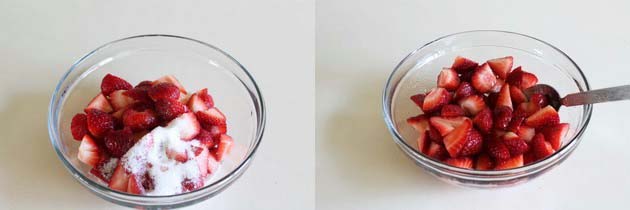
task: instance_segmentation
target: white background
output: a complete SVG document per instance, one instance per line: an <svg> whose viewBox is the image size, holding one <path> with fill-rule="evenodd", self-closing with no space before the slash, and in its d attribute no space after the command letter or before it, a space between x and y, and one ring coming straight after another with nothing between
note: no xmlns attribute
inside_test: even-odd
<svg viewBox="0 0 630 210"><path fill-rule="evenodd" d="M265 98L268 112L267 127L263 141L251 166L232 186L217 196L187 209L313 209L314 199L314 72L314 2L309 0L221 1L0 1L0 142L0 209L113 209L120 208L95 196L73 179L59 161L49 141L46 124L48 102L55 85L72 63L86 53L107 42L134 35L153 33L162 33L186 36L210 43L223 49L240 61L255 77Z"/></svg>
<svg viewBox="0 0 630 210"><path fill-rule="evenodd" d="M400 60L410 52L424 44L446 34L475 29L497 29L525 33L552 43L572 57L584 71L593 89L630 83L629 55L630 49L630 1L445 1L423 0L358 1L318 0L316 4L317 52L316 93L317 145L316 168L317 177L316 198L317 209L399 209L483 209L628 209L630 205L630 137L627 133L630 129L630 101L595 105L593 117L580 145L564 163L531 182L511 188L492 190L474 190L450 186L434 178L415 165L395 145L381 117L381 102L382 90L389 74Z"/></svg>

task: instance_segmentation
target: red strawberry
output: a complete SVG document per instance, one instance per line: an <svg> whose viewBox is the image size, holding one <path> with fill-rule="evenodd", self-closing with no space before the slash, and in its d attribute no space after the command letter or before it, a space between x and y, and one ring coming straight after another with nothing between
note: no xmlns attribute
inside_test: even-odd
<svg viewBox="0 0 630 210"><path fill-rule="evenodd" d="M512 69L513 63L513 57L511 56L507 56L505 57L492 59L487 61L488 64L492 70L498 77L505 80Z"/></svg>
<svg viewBox="0 0 630 210"><path fill-rule="evenodd" d="M198 140L199 140L201 144L205 145L208 148L212 148L216 145L212 134L208 131L204 129L200 129L200 130L199 134L194 138Z"/></svg>
<svg viewBox="0 0 630 210"><path fill-rule="evenodd" d="M527 143L513 132L507 132L503 137L503 141L504 145L508 148L512 157L523 154L529 150L529 147Z"/></svg>
<svg viewBox="0 0 630 210"><path fill-rule="evenodd" d="M95 109L100 110L107 113L114 111L111 105L103 94L99 94L94 98L92 99L84 110L86 113L88 109Z"/></svg>
<svg viewBox="0 0 630 210"><path fill-rule="evenodd" d="M516 133L516 134L528 143L530 143L535 134L535 129L527 126L521 126Z"/></svg>
<svg viewBox="0 0 630 210"><path fill-rule="evenodd" d="M492 93L499 93L505 84L504 80L501 79L497 79L497 80L495 84L490 90L489 92Z"/></svg>
<svg viewBox="0 0 630 210"><path fill-rule="evenodd" d="M517 168L523 166L524 161L523 160L523 155L519 155L505 160L499 160L497 163L497 167L496 165L495 170L504 170L508 169Z"/></svg>
<svg viewBox="0 0 630 210"><path fill-rule="evenodd" d="M188 101L187 105L188 109L192 111L192 112L203 111L204 111L210 108L206 105L206 104L197 94L193 94Z"/></svg>
<svg viewBox="0 0 630 210"><path fill-rule="evenodd" d="M122 121L125 126L131 128L133 131L150 130L158 125L157 114L153 110L149 109L142 111L138 111L134 109L126 109L122 115Z"/></svg>
<svg viewBox="0 0 630 210"><path fill-rule="evenodd" d="M422 108L423 102L424 104L425 94L417 94L410 97L410 98L418 107Z"/></svg>
<svg viewBox="0 0 630 210"><path fill-rule="evenodd" d="M426 153L429 157L439 160L444 160L449 157L448 153L444 147L440 144L433 142L432 141Z"/></svg>
<svg viewBox="0 0 630 210"><path fill-rule="evenodd" d="M460 81L460 80L456 71L452 69L448 68L443 68L440 73L438 77L438 87L447 89L448 90L454 90L458 88Z"/></svg>
<svg viewBox="0 0 630 210"><path fill-rule="evenodd" d="M132 139L133 134L131 129L127 129L111 131L104 137L104 144L106 148L110 155L117 158L121 157L136 143Z"/></svg>
<svg viewBox="0 0 630 210"><path fill-rule="evenodd" d="M187 94L187 92L183 86L175 77L171 75L167 75L160 78L159 78L153 82L153 85L161 83L170 83L176 86L182 93Z"/></svg>
<svg viewBox="0 0 630 210"><path fill-rule="evenodd" d="M215 126L226 125L226 120L225 116L218 108L214 107L205 111L201 111L195 113L199 122L203 128L208 129L212 128L211 127L211 126Z"/></svg>
<svg viewBox="0 0 630 210"><path fill-rule="evenodd" d="M214 106L214 101L212 97L208 92L207 88L203 88L205 89L202 89L196 93L206 104L209 108L215 107Z"/></svg>
<svg viewBox="0 0 630 210"><path fill-rule="evenodd" d="M534 162L536 159L533 152L532 153L530 149L530 152L528 152L524 154L523 155L523 159L524 165L527 165Z"/></svg>
<svg viewBox="0 0 630 210"><path fill-rule="evenodd" d="M476 160L475 167L476 170L490 170L494 168L494 163L492 159L486 154L482 154L478 156Z"/></svg>
<svg viewBox="0 0 630 210"><path fill-rule="evenodd" d="M432 142L429 140L428 135L429 135L427 130L423 132L419 132L418 138L416 140L418 151L421 153L427 154L429 147Z"/></svg>
<svg viewBox="0 0 630 210"><path fill-rule="evenodd" d="M519 88L515 86L510 86L510 95L513 103L516 104L520 104L527 101L527 98L524 92Z"/></svg>
<svg viewBox="0 0 630 210"><path fill-rule="evenodd" d="M473 167L473 160L469 157L463 157L459 158L449 158L443 162L449 165L461 168L472 169Z"/></svg>
<svg viewBox="0 0 630 210"><path fill-rule="evenodd" d="M100 161L102 157L103 153L98 146L94 139L88 135L85 135L83 138L79 147L77 156L80 161L84 163L93 167L97 165Z"/></svg>
<svg viewBox="0 0 630 210"><path fill-rule="evenodd" d="M532 140L532 151L537 160L542 159L554 153L555 153L555 151L550 143L546 141L544 135L541 133L537 133Z"/></svg>
<svg viewBox="0 0 630 210"><path fill-rule="evenodd" d="M428 135L429 139L434 142L440 144L442 144L443 137L442 136L437 129L432 126L429 126Z"/></svg>
<svg viewBox="0 0 630 210"><path fill-rule="evenodd" d="M539 94L535 93L537 94L532 94L530 97L530 101L536 104L540 107L547 107L545 106L549 105L547 97L541 94Z"/></svg>
<svg viewBox="0 0 630 210"><path fill-rule="evenodd" d="M472 128L472 121L466 118L463 122L447 135L444 137L443 141L446 149L451 157L458 157L461 151L467 143L468 138L468 134Z"/></svg>
<svg viewBox="0 0 630 210"><path fill-rule="evenodd" d="M95 109L89 109L85 112L87 112L87 127L91 134L97 137L101 137L114 128L114 122L112 116L111 116L105 112Z"/></svg>
<svg viewBox="0 0 630 210"><path fill-rule="evenodd" d="M569 129L569 124L567 123L561 123L556 125L550 126L543 128L541 132L542 132L545 138L551 145L554 150L557 150L561 148L562 142L563 137L565 136Z"/></svg>
<svg viewBox="0 0 630 210"><path fill-rule="evenodd" d="M199 168L200 174L200 175L203 179L204 176L205 178L208 173L208 162L209 152L207 147L201 146L202 147L197 147L195 150L195 160Z"/></svg>
<svg viewBox="0 0 630 210"><path fill-rule="evenodd" d="M485 101L484 101L483 97L482 97L478 95L472 95L458 101L458 103L464 110L467 114L471 115L475 115L486 107Z"/></svg>
<svg viewBox="0 0 630 210"><path fill-rule="evenodd" d="M151 87L153 85L153 81L143 80L145 81L142 81L135 86L135 88L142 87Z"/></svg>
<svg viewBox="0 0 630 210"><path fill-rule="evenodd" d="M461 73L472 71L478 67L478 63L475 62L469 59L459 56L457 56L454 61L454 62L451 67L451 69L455 70L456 72Z"/></svg>
<svg viewBox="0 0 630 210"><path fill-rule="evenodd" d="M498 129L505 130L511 121L512 119L512 109L509 107L503 106L499 106L501 107L496 107L494 111L494 116L493 120L494 124L494 127Z"/></svg>
<svg viewBox="0 0 630 210"><path fill-rule="evenodd" d="M157 114L162 120L167 122L186 112L187 111L187 107L178 101L176 100L163 99L159 99L159 100L155 102L155 110Z"/></svg>
<svg viewBox="0 0 630 210"><path fill-rule="evenodd" d="M492 111L488 108L486 107L476 115L473 119L473 123L482 133L486 134L490 133L491 130L493 126L493 120Z"/></svg>
<svg viewBox="0 0 630 210"><path fill-rule="evenodd" d="M72 119L71 124L71 131L72 135L75 140L82 140L83 136L84 136L89 133L88 132L87 121L87 116L84 114L80 113L75 115Z"/></svg>
<svg viewBox="0 0 630 210"><path fill-rule="evenodd" d="M477 154L482 150L483 146L483 139L481 135L478 131L473 128L471 129L470 129L467 135L467 139L465 144L463 148L461 149L460 154L462 156L476 155Z"/></svg>
<svg viewBox="0 0 630 210"><path fill-rule="evenodd" d="M472 80L472 76L473 76L475 71L474 70L474 69L469 71L461 73L460 72L459 78L460 76L460 81L464 81L469 82Z"/></svg>
<svg viewBox="0 0 630 210"><path fill-rule="evenodd" d="M165 151L166 156L170 159L175 160L182 163L187 162L189 157L188 156L185 150L179 150L172 148L167 148Z"/></svg>
<svg viewBox="0 0 630 210"><path fill-rule="evenodd" d="M109 96L113 91L120 90L128 90L132 88L133 86L129 83L123 79L118 77L111 74L107 74L102 80L101 87L101 91L104 95Z"/></svg>
<svg viewBox="0 0 630 210"><path fill-rule="evenodd" d="M520 116L524 118L526 118L530 116L540 110L540 107L536 104L532 102L525 102L520 104L515 112L516 115L514 116Z"/></svg>
<svg viewBox="0 0 630 210"><path fill-rule="evenodd" d="M501 89L501 91L499 92L495 106L495 107L499 107L503 106L508 107L513 110L511 97L510 88L509 84L505 84Z"/></svg>
<svg viewBox="0 0 630 210"><path fill-rule="evenodd" d="M544 126L548 126L555 125L559 123L559 116L557 112L552 106L548 105L530 116L525 120L525 124L528 126L536 128L540 128Z"/></svg>
<svg viewBox="0 0 630 210"><path fill-rule="evenodd" d="M142 186L142 180L139 176L135 175L131 175L128 181L127 192L130 192L128 193L133 194L142 195L146 193L145 189Z"/></svg>
<svg viewBox="0 0 630 210"><path fill-rule="evenodd" d="M496 77L486 62L484 64L477 68L472 76L471 81L472 86L480 93L486 93L490 91L496 83L497 81Z"/></svg>
<svg viewBox="0 0 630 210"><path fill-rule="evenodd" d="M103 181L107 183L109 183L114 170L114 168L118 163L118 159L116 158L111 158L107 157L105 158L101 158L97 165L93 167L90 171L91 175L92 174Z"/></svg>
<svg viewBox="0 0 630 210"><path fill-rule="evenodd" d="M451 95L450 94L446 89L442 88L434 88L427 94L423 102L422 110L426 113L432 112L440 109L443 105L448 104L448 103L451 99Z"/></svg>
<svg viewBox="0 0 630 210"><path fill-rule="evenodd" d="M215 139L219 138L221 134L226 134L227 132L227 126L225 125L220 125L216 126L211 126L208 130Z"/></svg>
<svg viewBox="0 0 630 210"><path fill-rule="evenodd" d="M526 89L536 84L538 81L537 77L533 74L528 72L523 71L521 67L519 66L511 72L508 76L506 80L506 82L521 89Z"/></svg>
<svg viewBox="0 0 630 210"><path fill-rule="evenodd" d="M128 94L124 94L129 90L115 90L117 91L113 91L110 95L110 104L113 106L114 110L121 110L134 103L135 101L133 98L128 96Z"/></svg>
<svg viewBox="0 0 630 210"><path fill-rule="evenodd" d="M169 121L168 127L174 127L178 130L180 134L180 138L183 140L190 140L192 139L199 134L201 128L200 124L194 114L190 112L181 115L170 122Z"/></svg>
<svg viewBox="0 0 630 210"><path fill-rule="evenodd" d="M477 94L476 92L470 83L466 82L461 82L459 86L456 90L454 94L454 100L459 101L459 100L467 97L472 95L476 95Z"/></svg>
<svg viewBox="0 0 630 210"><path fill-rule="evenodd" d="M152 104L153 102L148 93L151 88L151 85L147 86L143 85L144 86L138 86L124 92L124 95L134 99L134 101L143 103L148 104Z"/></svg>
<svg viewBox="0 0 630 210"><path fill-rule="evenodd" d="M507 127L507 130L513 132L518 132L518 131L520 128L525 119L526 118L522 116L522 113L518 112L518 109L515 113L514 111L512 115L512 119L509 123Z"/></svg>
<svg viewBox="0 0 630 210"><path fill-rule="evenodd" d="M444 105L441 110L441 116L444 117L455 117L462 116L465 114L463 109L459 106L458 105L446 104L448 105Z"/></svg>
<svg viewBox="0 0 630 210"><path fill-rule="evenodd" d="M219 139L218 147L216 149L213 154L215 157L217 161L221 161L227 154L229 154L233 145L234 140L229 136L225 134L222 134Z"/></svg>
<svg viewBox="0 0 630 210"><path fill-rule="evenodd" d="M510 152L509 150L503 142L498 140L492 140L488 142L487 143L487 151L490 156L497 160L502 160L510 158Z"/></svg>
<svg viewBox="0 0 630 210"><path fill-rule="evenodd" d="M439 135L445 136L449 133L454 129L459 126L466 120L469 118L463 117L431 117L429 120L430 124L441 134Z"/></svg>
<svg viewBox="0 0 630 210"><path fill-rule="evenodd" d="M216 159L213 155L209 155L208 160L208 173L212 174L216 172L220 164L220 162L216 160Z"/></svg>
<svg viewBox="0 0 630 210"><path fill-rule="evenodd" d="M203 180L199 178L197 178L191 179L187 178L180 184L182 184L182 188L183 192L190 192L198 189L202 187L203 187Z"/></svg>
<svg viewBox="0 0 630 210"><path fill-rule="evenodd" d="M156 101L160 99L177 100L179 99L181 93L180 92L178 88L178 87L171 83L165 82L161 83L154 84L148 91L148 94L150 98L154 101Z"/></svg>
<svg viewBox="0 0 630 210"><path fill-rule="evenodd" d="M125 169L124 165L123 167L123 162L119 161L119 162L112 175L108 186L111 189L123 192L127 192L129 179L129 175Z"/></svg>

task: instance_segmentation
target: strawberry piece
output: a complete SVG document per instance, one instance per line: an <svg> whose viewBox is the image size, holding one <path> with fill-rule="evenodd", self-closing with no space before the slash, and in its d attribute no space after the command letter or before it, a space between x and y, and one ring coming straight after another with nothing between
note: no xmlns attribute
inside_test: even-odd
<svg viewBox="0 0 630 210"><path fill-rule="evenodd" d="M180 94L181 94L178 87L171 83L165 82L161 83L158 83L154 85L148 90L148 94L150 98L154 101L161 100L159 99L177 100L180 98Z"/></svg>
<svg viewBox="0 0 630 210"><path fill-rule="evenodd" d="M426 96L423 102L422 109L425 113L429 113L440 109L443 105L448 104L448 103L451 99L451 95L450 94L446 89L442 88L433 88Z"/></svg>
<svg viewBox="0 0 630 210"><path fill-rule="evenodd" d="M212 126L217 126L226 125L226 120L225 116L218 108L214 107L205 111L201 111L195 113L199 122L203 128L210 130Z"/></svg>
<svg viewBox="0 0 630 210"><path fill-rule="evenodd" d="M213 135L208 131L204 129L200 129L200 130L199 134L194 138L198 140L199 140L201 144L205 145L208 148L214 148L216 144L214 140Z"/></svg>
<svg viewBox="0 0 630 210"><path fill-rule="evenodd" d="M150 130L158 125L157 114L153 110L149 109L142 111L138 111L134 109L126 109L122 115L122 121L125 127L129 127L134 131Z"/></svg>
<svg viewBox="0 0 630 210"><path fill-rule="evenodd" d="M542 132L545 138L551 145L554 150L557 150L561 148L562 142L563 137L566 135L569 129L569 124L567 123L561 123L556 125L550 126L543 128L541 132Z"/></svg>
<svg viewBox="0 0 630 210"><path fill-rule="evenodd" d="M469 118L463 117L431 117L429 120L430 124L439 132L441 136L445 136L448 134L457 127L461 125L464 121L468 119Z"/></svg>
<svg viewBox="0 0 630 210"><path fill-rule="evenodd" d="M432 126L429 125L428 136L431 141L434 142L438 144L442 144L443 140L443 138L442 136L437 129Z"/></svg>
<svg viewBox="0 0 630 210"><path fill-rule="evenodd" d="M108 96L113 92L117 90L127 90L132 89L133 86L129 83L123 79L118 77L111 74L107 74L102 80L101 86L101 90L102 94Z"/></svg>
<svg viewBox="0 0 630 210"><path fill-rule="evenodd" d="M503 170L515 168L523 166L524 162L523 157L523 155L517 155L517 156L504 160L499 160L497 163L497 167L496 165L495 170Z"/></svg>
<svg viewBox="0 0 630 210"><path fill-rule="evenodd" d="M90 172L92 174L103 181L107 183L109 183L114 170L116 165L118 164L118 159L116 158L102 157L98 164L91 169Z"/></svg>
<svg viewBox="0 0 630 210"><path fill-rule="evenodd" d="M179 150L172 148L167 148L165 151L166 156L170 159L175 160L182 163L187 162L189 157L188 156L185 150Z"/></svg>
<svg viewBox="0 0 630 210"><path fill-rule="evenodd" d="M123 162L119 161L119 162L112 175L108 186L111 189L123 192L127 192L128 186L128 184L130 177L125 168L123 165Z"/></svg>
<svg viewBox="0 0 630 210"><path fill-rule="evenodd" d="M203 147L198 147L197 146L195 154L196 152L195 160L199 168L200 174L201 177L204 178L207 176L208 172L208 163L209 151L207 147L201 146Z"/></svg>
<svg viewBox="0 0 630 210"><path fill-rule="evenodd" d="M540 110L541 107L538 106L538 104L531 102L524 102L526 103L522 103L518 106L516 111L515 114L517 113L520 114L516 116L521 116L525 118L529 117L530 116Z"/></svg>
<svg viewBox="0 0 630 210"><path fill-rule="evenodd" d="M506 82L513 86L515 86L523 90L535 85L538 81L537 77L533 74L528 72L523 71L521 67L519 66L511 72L508 76L506 80Z"/></svg>
<svg viewBox="0 0 630 210"><path fill-rule="evenodd" d="M480 93L486 93L490 91L497 82L496 76L494 74L486 62L484 64L477 68L472 76L471 81L472 86Z"/></svg>
<svg viewBox="0 0 630 210"><path fill-rule="evenodd" d="M522 139L528 143L530 143L535 134L536 134L535 129L527 126L521 126L516 133Z"/></svg>
<svg viewBox="0 0 630 210"><path fill-rule="evenodd" d="M424 104L425 94L417 94L410 97L410 98L418 107L422 108L423 102Z"/></svg>
<svg viewBox="0 0 630 210"><path fill-rule="evenodd" d="M84 114L80 113L75 115L72 119L71 124L71 133L74 139L79 141L87 134L88 134L87 120L87 116Z"/></svg>
<svg viewBox="0 0 630 210"><path fill-rule="evenodd" d="M457 101L472 95L476 95L477 94L476 92L470 83L466 82L461 82L459 86L456 90L454 94L455 94L453 99Z"/></svg>
<svg viewBox="0 0 630 210"><path fill-rule="evenodd" d="M230 153L231 149L233 146L234 140L229 136L225 134L222 134L219 138L219 142L217 147L213 154L215 157L217 161L222 161L225 156Z"/></svg>
<svg viewBox="0 0 630 210"><path fill-rule="evenodd" d="M173 119L186 112L187 111L187 107L180 102L176 100L162 99L160 99L155 102L155 110L160 119L167 122L172 120Z"/></svg>
<svg viewBox="0 0 630 210"><path fill-rule="evenodd" d="M498 77L505 80L512 69L513 63L513 57L511 56L507 56L505 57L492 59L487 61L488 64L492 70Z"/></svg>
<svg viewBox="0 0 630 210"><path fill-rule="evenodd" d="M193 113L195 112L208 110L209 108L203 100L202 100L196 93L192 95L188 101L187 105L188 109L192 111Z"/></svg>
<svg viewBox="0 0 630 210"><path fill-rule="evenodd" d="M457 56L454 61L454 62L451 67L451 69L452 69L459 73L469 72L472 71L478 67L478 63L475 62L469 59L465 58L461 56Z"/></svg>
<svg viewBox="0 0 630 210"><path fill-rule="evenodd" d="M170 83L176 86L182 93L187 94L187 92L183 86L174 76L171 75L167 75L160 78L159 78L153 82L153 85L161 83Z"/></svg>
<svg viewBox="0 0 630 210"><path fill-rule="evenodd" d="M527 98L525 94L522 90L515 86L510 86L510 94L513 104L520 104L527 101Z"/></svg>
<svg viewBox="0 0 630 210"><path fill-rule="evenodd" d="M501 90L498 95L497 100L495 104L495 107L502 107L500 106L508 107L513 110L511 95L510 88L509 84L505 84L501 89Z"/></svg>
<svg viewBox="0 0 630 210"><path fill-rule="evenodd" d="M447 104L448 105L444 105L441 110L441 114L439 114L443 117L453 117L464 116L465 114L464 110L461 107L457 105Z"/></svg>
<svg viewBox="0 0 630 210"><path fill-rule="evenodd" d="M129 90L116 90L110 94L110 104L113 106L114 110L119 110L123 109L132 104L136 101L134 99L126 94L125 93Z"/></svg>
<svg viewBox="0 0 630 210"><path fill-rule="evenodd" d="M559 116L557 112L552 106L548 105L530 116L525 120L525 124L528 126L536 128L540 128L544 126L548 126L555 125L559 123Z"/></svg>
<svg viewBox="0 0 630 210"><path fill-rule="evenodd" d="M521 116L522 113L519 113L517 109L517 112L513 112L512 116L512 120L509 123L507 127L507 131L515 132L519 132L518 131L520 128L525 119L526 118Z"/></svg>
<svg viewBox="0 0 630 210"><path fill-rule="evenodd" d="M482 154L478 156L476 160L475 167L476 170L490 170L494 168L494 163L492 159L486 154Z"/></svg>
<svg viewBox="0 0 630 210"><path fill-rule="evenodd" d="M214 139L218 139L219 138L221 134L226 134L227 132L227 125L220 125L216 126L211 126L209 130L208 130L211 134Z"/></svg>
<svg viewBox="0 0 630 210"><path fill-rule="evenodd" d="M193 179L185 178L181 183L183 192L190 192L198 189L202 187L203 187L203 180L199 178L195 178Z"/></svg>
<svg viewBox="0 0 630 210"><path fill-rule="evenodd" d="M491 140L486 144L487 146L487 150L488 154L496 160L502 160L510 158L510 152L509 150L503 142L498 140Z"/></svg>
<svg viewBox="0 0 630 210"><path fill-rule="evenodd" d="M461 168L472 169L473 167L473 160L469 157L462 157L460 158L450 158L445 160L444 163L445 163L449 165Z"/></svg>
<svg viewBox="0 0 630 210"><path fill-rule="evenodd" d="M92 99L84 110L86 112L88 111L86 110L93 109L100 110L107 113L112 112L113 110L112 106L103 94L99 94L99 95Z"/></svg>
<svg viewBox="0 0 630 210"><path fill-rule="evenodd" d="M147 104L152 104L153 102L148 93L151 88L150 84L149 86L144 85L142 86L138 86L124 92L123 95L127 96L133 99L134 101Z"/></svg>
<svg viewBox="0 0 630 210"><path fill-rule="evenodd" d="M537 133L532 140L532 151L537 160L542 159L554 153L555 153L555 151L550 143L546 141L544 135L541 133Z"/></svg>
<svg viewBox="0 0 630 210"><path fill-rule="evenodd" d="M523 155L523 159L524 165L527 165L534 162L535 160L536 162L536 159L533 152L532 153L530 149L530 152L528 152L524 154Z"/></svg>
<svg viewBox="0 0 630 210"><path fill-rule="evenodd" d="M482 133L486 134L490 133L491 130L493 126L493 120L492 111L488 108L486 107L476 115L473 119L473 123Z"/></svg>
<svg viewBox="0 0 630 210"><path fill-rule="evenodd" d="M419 132L418 139L417 137L416 142L418 149L418 151L421 153L427 154L429 147L429 146L431 142L428 137L428 131L423 131L425 132Z"/></svg>
<svg viewBox="0 0 630 210"><path fill-rule="evenodd" d="M216 159L213 155L209 155L208 160L208 173L211 174L215 173L217 171L220 164L220 162L216 160Z"/></svg>
<svg viewBox="0 0 630 210"><path fill-rule="evenodd" d="M100 161L103 154L103 153L98 146L94 139L88 135L85 135L82 139L81 143L79 147L77 156L80 161L84 163L93 167L97 165Z"/></svg>
<svg viewBox="0 0 630 210"><path fill-rule="evenodd" d="M214 101L212 97L208 92L207 88L203 88L205 89L202 89L196 93L206 104L206 106L208 106L210 108L214 107Z"/></svg>
<svg viewBox="0 0 630 210"><path fill-rule="evenodd" d="M496 84L491 88L489 92L492 93L499 93L505 84L504 80L500 79L497 79Z"/></svg>
<svg viewBox="0 0 630 210"><path fill-rule="evenodd" d="M508 149L512 157L523 154L529 150L529 147L526 142L513 132L507 132L503 137L503 142Z"/></svg>
<svg viewBox="0 0 630 210"><path fill-rule="evenodd" d="M131 193L129 194L133 194L142 195L147 193L142 185L142 179L136 175L131 175L128 181L127 192Z"/></svg>
<svg viewBox="0 0 630 210"><path fill-rule="evenodd" d="M545 106L549 105L547 97L541 94L535 93L530 96L530 101L536 104L540 107L547 107Z"/></svg>
<svg viewBox="0 0 630 210"><path fill-rule="evenodd" d="M134 88L142 87L146 87L150 88L153 84L153 81L143 80L145 81L142 81L135 86Z"/></svg>
<svg viewBox="0 0 630 210"><path fill-rule="evenodd" d="M458 103L464 110L467 114L471 115L475 115L486 107L485 101L484 101L483 97L482 97L478 95L472 95L458 101Z"/></svg>
<svg viewBox="0 0 630 210"><path fill-rule="evenodd" d="M460 155L463 156L475 155L479 153L482 150L483 146L483 139L481 135L478 131L473 128L471 129L470 129L467 135L467 139L466 142L460 152Z"/></svg>
<svg viewBox="0 0 630 210"><path fill-rule="evenodd" d="M452 69L448 68L443 68L438 76L438 87L447 89L448 90L453 90L457 89L460 83L460 80L458 75L456 71Z"/></svg>
<svg viewBox="0 0 630 210"><path fill-rule="evenodd" d="M495 108L493 121L494 123L494 127L498 129L505 130L511 121L512 119L512 109L509 107L504 106L500 106L500 107Z"/></svg>
<svg viewBox="0 0 630 210"><path fill-rule="evenodd" d="M87 125L89 132L93 135L97 137L101 137L114 128L114 122L112 116L111 116L105 112L102 111L97 109L89 109L86 111L87 115Z"/></svg>
<svg viewBox="0 0 630 210"><path fill-rule="evenodd" d="M466 118L463 122L444 137L443 141L446 149L451 157L458 157L461 151L467 143L468 138L468 134L472 128L472 121Z"/></svg>
<svg viewBox="0 0 630 210"><path fill-rule="evenodd" d="M190 112L181 115L170 122L167 126L176 128L179 131L181 139L186 141L192 139L199 134L201 128L200 124L194 114Z"/></svg>
<svg viewBox="0 0 630 210"><path fill-rule="evenodd" d="M106 148L110 155L117 158L121 157L136 143L132 139L132 132L130 128L125 128L127 129L110 131L104 138L104 144Z"/></svg>
<svg viewBox="0 0 630 210"><path fill-rule="evenodd" d="M427 152L425 153L430 157L439 160L444 160L449 157L448 153L444 147L440 144L433 142L431 142Z"/></svg>

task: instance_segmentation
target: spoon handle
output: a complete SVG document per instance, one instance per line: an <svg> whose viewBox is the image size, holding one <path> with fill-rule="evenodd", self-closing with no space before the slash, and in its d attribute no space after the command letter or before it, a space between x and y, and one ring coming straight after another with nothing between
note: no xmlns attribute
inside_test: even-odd
<svg viewBox="0 0 630 210"><path fill-rule="evenodd" d="M630 85L623 85L625 86L620 86L601 89L584 92L569 94L562 99L561 105L570 106L599 103L604 102L622 100L626 100L630 99Z"/></svg>

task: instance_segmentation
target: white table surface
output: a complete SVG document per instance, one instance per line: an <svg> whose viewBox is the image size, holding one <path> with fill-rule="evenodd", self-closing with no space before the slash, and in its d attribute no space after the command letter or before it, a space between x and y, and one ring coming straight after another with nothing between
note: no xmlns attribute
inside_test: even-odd
<svg viewBox="0 0 630 210"><path fill-rule="evenodd" d="M89 51L109 41L134 35L153 33L175 34L205 41L226 50L248 68L257 81L266 100L268 120L265 136L251 167L227 190L215 197L186 209L314 209L314 113L314 23L314 2L309 0L229 1L175 1L159 1L16 1L0 0L0 111L0 161L4 162L0 168L0 209L118 209L122 208L98 198L73 179L59 161L49 141L46 122L49 99L57 82L73 62Z"/></svg>
<svg viewBox="0 0 630 210"><path fill-rule="evenodd" d="M630 129L630 101L596 105L588 128L580 145L564 163L531 182L511 188L492 190L477 190L454 187L437 180L412 163L395 145L381 117L381 95L388 75L399 61L410 52L435 38L455 32L479 29L498 29L525 33L550 42L571 56L583 70L593 88L630 84L630 58L630 30L628 26L630 1L602 1L583 3L579 1L476 1L438 1L426 0L356 1L318 0L316 4L317 51L316 96L317 155L316 160L316 201L318 209L443 209L628 209L630 205L630 137L627 133Z"/></svg>

